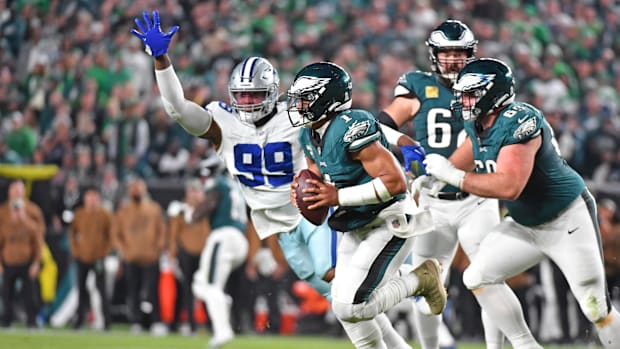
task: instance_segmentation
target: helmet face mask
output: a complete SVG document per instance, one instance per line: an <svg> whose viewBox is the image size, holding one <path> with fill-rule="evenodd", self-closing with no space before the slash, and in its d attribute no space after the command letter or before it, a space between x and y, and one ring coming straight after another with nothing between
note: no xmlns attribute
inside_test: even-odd
<svg viewBox="0 0 620 349"><path fill-rule="evenodd" d="M277 71L266 59L259 57L249 57L237 65L232 71L228 87L229 95L231 106L237 113L241 121L250 124L252 124L270 114L274 109L278 99L279 93L279 77ZM244 94L263 94L264 96L261 101L256 101L255 98L250 98L252 102L241 101L239 97Z"/></svg>
<svg viewBox="0 0 620 349"><path fill-rule="evenodd" d="M429 58L431 62L431 67L433 71L452 83L455 81L459 71L465 64L475 59L475 53L478 41L476 40L472 31L463 23L457 20L447 20L439 25L436 29L432 31L425 44L429 47Z"/></svg>
<svg viewBox="0 0 620 349"><path fill-rule="evenodd" d="M350 76L346 71L337 65L329 62L320 62L311 64L303 68L296 76L290 88L287 93L288 99L288 105L287 109L289 116L289 120L294 127L302 126L309 127L318 122L327 118L331 112L335 112L350 109L352 101L351 97L352 85Z"/></svg>
<svg viewBox="0 0 620 349"><path fill-rule="evenodd" d="M511 69L506 64L499 60L488 58L482 58L468 63L461 71L453 87L455 99L452 103L451 108L453 112L456 116L460 116L466 121L475 121L478 117L490 114L513 102L515 97L514 88L514 81Z"/></svg>

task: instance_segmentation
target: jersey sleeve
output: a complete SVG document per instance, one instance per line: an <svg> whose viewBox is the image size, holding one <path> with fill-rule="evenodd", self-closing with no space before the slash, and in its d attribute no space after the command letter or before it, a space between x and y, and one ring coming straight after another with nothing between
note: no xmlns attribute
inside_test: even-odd
<svg viewBox="0 0 620 349"><path fill-rule="evenodd" d="M527 142L541 134L541 129L543 125L543 121L542 114L536 110L528 109L517 112L515 115L508 118L507 126L507 130L505 138L505 144L508 145ZM506 117L507 113L504 113L502 117Z"/></svg>
<svg viewBox="0 0 620 349"><path fill-rule="evenodd" d="M402 96L411 97L415 97L420 96L420 91L417 90L421 87L425 85L424 80L428 79L432 75L419 71L415 71L413 72L409 72L404 74L400 77L394 90L394 97Z"/></svg>
<svg viewBox="0 0 620 349"><path fill-rule="evenodd" d="M356 152L380 139L381 135L379 124L371 113L361 110L353 110L349 113L344 115L340 115L337 119L340 127L344 128L342 139L346 149L350 152Z"/></svg>

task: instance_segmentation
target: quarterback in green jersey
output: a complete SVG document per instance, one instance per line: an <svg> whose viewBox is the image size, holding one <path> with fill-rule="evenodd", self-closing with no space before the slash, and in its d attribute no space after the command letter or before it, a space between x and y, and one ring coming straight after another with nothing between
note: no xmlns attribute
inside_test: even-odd
<svg viewBox="0 0 620 349"><path fill-rule="evenodd" d="M511 69L503 62L495 59L483 58L470 63L463 68L453 88L456 98L453 108L465 121L468 138L452 155L449 160L438 154L427 155L425 162L427 173L444 182L479 196L498 198L504 202L510 215L505 221L494 227L489 235L481 242L478 253L464 273L463 283L473 291L479 303L492 319L504 330L507 318L520 318L523 322L523 314L516 298L503 298L492 292L508 278L526 270L547 258L551 259L563 273L586 318L596 325L601 342L605 348L620 348L620 315L611 302L607 291L595 202L578 173L572 169L560 155L552 130L540 111L527 103L515 102L514 83ZM541 347L525 338L510 338L514 349ZM489 306L498 302L504 305L501 309Z"/></svg>
<svg viewBox="0 0 620 349"><path fill-rule="evenodd" d="M386 348L376 317L413 294L425 296L434 314L440 314L445 306L446 294L440 279L440 268L437 261L429 259L411 273L396 277L398 269L410 252L413 235L429 232L432 228L432 220L418 219L424 216L407 193L405 177L396 158L387 148L387 140L374 116L365 110L351 109L352 82L348 72L333 63L321 62L307 65L299 71L288 91L288 106L289 118L293 126L302 126L299 139L306 156L309 169L322 177L323 181L309 180L315 186L305 189L305 200L311 208L339 206L328 221L330 228L344 232L338 247L335 276L332 282L332 308L356 348ZM295 184L292 184L291 201L296 203Z"/></svg>

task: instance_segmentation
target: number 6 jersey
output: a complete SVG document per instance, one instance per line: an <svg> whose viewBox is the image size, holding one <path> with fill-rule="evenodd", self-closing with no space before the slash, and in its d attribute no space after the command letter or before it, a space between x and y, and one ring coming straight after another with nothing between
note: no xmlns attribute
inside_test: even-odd
<svg viewBox="0 0 620 349"><path fill-rule="evenodd" d="M276 105L277 112L266 124L260 127L241 122L231 107L222 102L215 101L208 104L206 108L220 127L222 134L222 142L217 152L224 162L229 172L240 184L245 199L251 210L252 220L261 239L277 233L291 231L298 225L301 217L297 209L290 203L290 187L294 174L307 167L304 154L298 141L299 129L291 127L286 110L286 103L281 102Z"/></svg>

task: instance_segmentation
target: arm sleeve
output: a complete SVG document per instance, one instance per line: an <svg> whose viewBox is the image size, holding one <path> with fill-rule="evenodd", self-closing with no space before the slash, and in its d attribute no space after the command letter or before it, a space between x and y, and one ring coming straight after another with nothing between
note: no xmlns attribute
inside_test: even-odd
<svg viewBox="0 0 620 349"><path fill-rule="evenodd" d="M176 121L189 133L195 136L202 136L209 130L212 120L212 116L210 112L204 108L193 102L185 99L182 86L172 66L170 66L162 70L155 70L156 80L160 91L163 104L166 111L169 116Z"/></svg>
<svg viewBox="0 0 620 349"><path fill-rule="evenodd" d="M387 112L383 111L381 111L378 116L377 118L380 123L387 126L395 130L398 130L399 128L391 116Z"/></svg>

